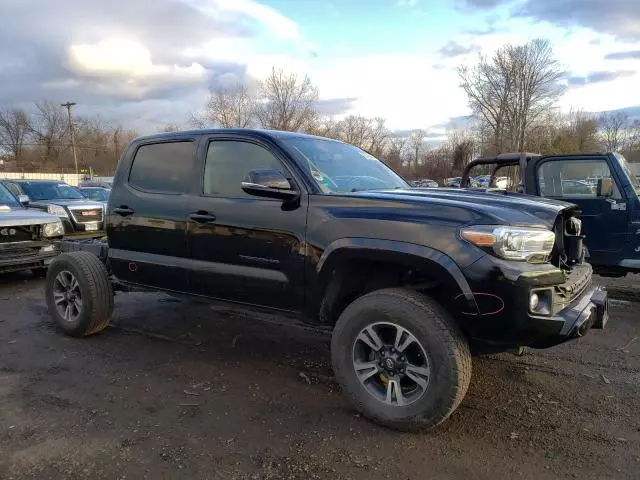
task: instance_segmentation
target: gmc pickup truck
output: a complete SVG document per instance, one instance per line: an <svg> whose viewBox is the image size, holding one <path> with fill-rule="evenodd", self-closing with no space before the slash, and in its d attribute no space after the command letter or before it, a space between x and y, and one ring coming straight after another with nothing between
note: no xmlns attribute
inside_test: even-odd
<svg viewBox="0 0 640 480"><path fill-rule="evenodd" d="M60 329L70 336L87 336L103 330L109 324L114 304L114 291L151 290L235 303L251 308L274 310L332 330L331 357L334 374L355 407L367 417L392 428L410 430L433 427L446 419L460 404L470 383L472 352L503 351L525 346L544 348L586 335L591 328L603 329L608 317L607 291L592 284L592 267L583 262L581 224L573 204L516 194L414 189L380 161L355 146L338 141L296 133L249 130L199 130L140 137L131 142L119 163L107 209L107 242L63 240L62 253L50 266L45 284L49 311Z"/></svg>
<svg viewBox="0 0 640 480"><path fill-rule="evenodd" d="M64 234L63 225L57 217L42 212L28 210L22 206L4 186L0 184L0 274L14 271L29 270L40 273L46 269L47 265L59 252L57 244Z"/></svg>
<svg viewBox="0 0 640 480"><path fill-rule="evenodd" d="M24 198L23 206L33 210L40 210L59 217L64 227L66 236L89 238L99 238L104 236L104 205L84 196L79 190L61 181L49 180L0 180L1 183L15 196Z"/></svg>

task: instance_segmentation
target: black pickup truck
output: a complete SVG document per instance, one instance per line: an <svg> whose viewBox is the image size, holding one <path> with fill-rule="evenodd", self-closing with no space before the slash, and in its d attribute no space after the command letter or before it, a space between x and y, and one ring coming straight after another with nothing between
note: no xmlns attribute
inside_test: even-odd
<svg viewBox="0 0 640 480"><path fill-rule="evenodd" d="M331 354L333 369L345 393L364 415L388 427L411 430L435 426L447 418L462 401L471 378L471 352L503 351L522 346L545 348L585 335L591 328L604 328L608 315L607 291L592 284L592 267L583 262L582 238L574 204L516 194L412 189L405 181L370 154L343 142L296 133L248 130L198 130L143 137L133 140L119 163L107 209L107 242L71 240L61 242L63 252L48 268L46 298L51 315L64 332L73 336L88 336L106 328L112 314L114 291L155 290L277 310L332 330Z"/></svg>

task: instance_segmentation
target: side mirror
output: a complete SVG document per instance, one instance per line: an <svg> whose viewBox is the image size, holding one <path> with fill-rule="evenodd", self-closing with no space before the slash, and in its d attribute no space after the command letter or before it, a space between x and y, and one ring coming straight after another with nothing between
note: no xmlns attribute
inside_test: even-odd
<svg viewBox="0 0 640 480"><path fill-rule="evenodd" d="M613 180L610 178L604 178L598 179L597 186L597 197L609 197L613 195Z"/></svg>
<svg viewBox="0 0 640 480"><path fill-rule="evenodd" d="M18 199L19 203L26 207L28 206L30 202L30 198L26 195L19 195L17 199Z"/></svg>
<svg viewBox="0 0 640 480"><path fill-rule="evenodd" d="M292 201L299 198L299 192L293 188L289 180L285 177L283 173L277 170L262 169L250 171L242 183L242 190L250 195L278 199L286 201Z"/></svg>

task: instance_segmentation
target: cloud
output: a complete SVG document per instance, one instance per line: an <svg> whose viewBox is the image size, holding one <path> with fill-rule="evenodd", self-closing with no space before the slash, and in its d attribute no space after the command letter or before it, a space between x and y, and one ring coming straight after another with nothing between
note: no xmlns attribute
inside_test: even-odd
<svg viewBox="0 0 640 480"><path fill-rule="evenodd" d="M358 99L354 97L344 98L321 99L316 102L316 109L320 114L327 115L341 115L348 112L354 108L354 104Z"/></svg>
<svg viewBox="0 0 640 480"><path fill-rule="evenodd" d="M466 0L466 5L482 9L492 9L499 6L513 7L511 11L512 16L526 18L536 21L546 21L561 27L570 27L579 26L591 28L599 33L607 33L629 39L640 39L640 9L637 0L610 0L606 1L598 0L525 0L521 2L515 2L511 0Z"/></svg>
<svg viewBox="0 0 640 480"><path fill-rule="evenodd" d="M480 47L477 45L463 45L454 41L449 41L438 51L442 56L448 58L456 57L480 51Z"/></svg>
<svg viewBox="0 0 640 480"><path fill-rule="evenodd" d="M635 50L633 51L625 51L615 52L607 54L604 58L608 60L635 60L640 59L640 50Z"/></svg>
<svg viewBox="0 0 640 480"><path fill-rule="evenodd" d="M300 39L301 35L297 23L282 14L273 8L256 2L252 0L213 0L214 12L219 11L236 13L256 20L266 27L277 37L283 39L291 39L295 40ZM209 8L203 7L203 10L209 10Z"/></svg>
<svg viewBox="0 0 640 480"><path fill-rule="evenodd" d="M211 87L247 80L248 62L262 54L264 43L273 42L276 49L297 48L305 42L296 23L271 8L250 0L155 0L151 3L141 0L110 0L106 2L22 0L3 2L0 29L0 105L29 108L34 100L76 101L79 115L101 113L128 124L146 119L155 126L164 115L164 122L180 123L205 103Z"/></svg>
<svg viewBox="0 0 640 480"><path fill-rule="evenodd" d="M624 113L628 116L631 121L635 121L636 120L640 121L640 105L635 105L633 106L625 107L610 111L613 112L620 112Z"/></svg>
<svg viewBox="0 0 640 480"><path fill-rule="evenodd" d="M579 87L591 84L607 82L610 82L619 78L634 76L636 72L632 70L619 70L617 71L595 71L583 76L568 76L567 80L569 87Z"/></svg>
<svg viewBox="0 0 640 480"><path fill-rule="evenodd" d="M393 136L402 138L409 137L417 130L415 129L403 129L399 130L394 130L392 133ZM447 134L443 132L426 131L424 134L425 141L426 140L440 139Z"/></svg>
<svg viewBox="0 0 640 480"><path fill-rule="evenodd" d="M401 7L413 8L414 7L418 4L418 0L397 0L396 2L396 6Z"/></svg>

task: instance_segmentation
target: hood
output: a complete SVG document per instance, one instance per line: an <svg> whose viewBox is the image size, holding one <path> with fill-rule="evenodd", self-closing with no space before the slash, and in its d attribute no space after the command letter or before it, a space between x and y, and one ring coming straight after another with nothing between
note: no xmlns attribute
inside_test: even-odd
<svg viewBox="0 0 640 480"><path fill-rule="evenodd" d="M40 225L49 223L60 222L59 217L35 210L22 209L24 208L13 209L9 207L0 206L0 227L4 227L30 225Z"/></svg>
<svg viewBox="0 0 640 480"><path fill-rule="evenodd" d="M48 200L37 200L31 201L29 205L34 207L51 205L55 205L67 207L77 207L98 208L102 208L102 204L92 200L88 199L52 199Z"/></svg>
<svg viewBox="0 0 640 480"><path fill-rule="evenodd" d="M433 189L426 189L413 188L379 191L364 191L351 194L372 199L377 198L381 200L425 205L425 207L435 204L452 208L458 208L473 212L474 223L484 222L488 224L517 225L538 225L552 228L557 217L560 212L567 209L579 211L576 205L546 198L503 191L488 191L480 189L441 188Z"/></svg>

